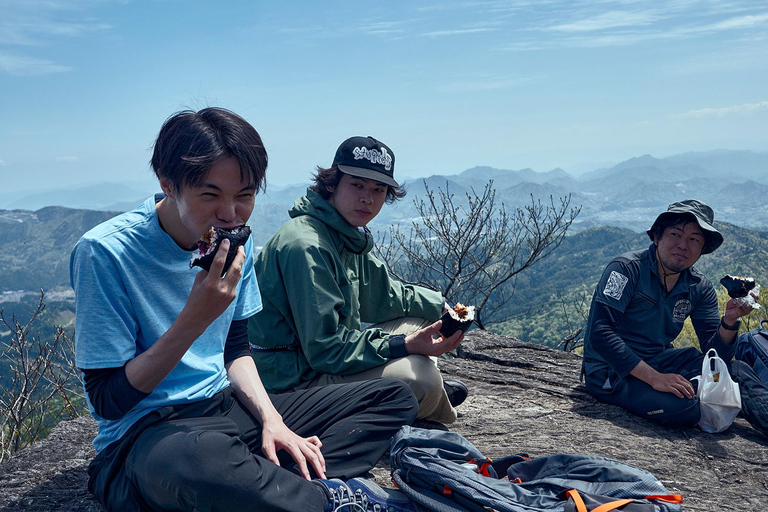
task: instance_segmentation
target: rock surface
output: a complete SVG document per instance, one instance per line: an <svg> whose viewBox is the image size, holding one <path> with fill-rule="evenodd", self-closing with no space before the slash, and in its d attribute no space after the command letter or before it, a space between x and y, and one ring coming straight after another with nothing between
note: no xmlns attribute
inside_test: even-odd
<svg viewBox="0 0 768 512"><path fill-rule="evenodd" d="M458 358L439 361L443 373L462 379L470 388L470 396L459 409L462 415L451 428L467 438L490 458L524 451L533 457L557 453L576 453L602 455L635 465L654 473L671 492L683 494L683 510L706 512L722 511L747 512L768 510L768 439L740 418L724 434L707 434L695 429L667 429L630 415L618 408L596 402L578 381L581 357L483 332L471 331L465 339ZM0 467L0 511L68 511L98 512L103 510L86 491L86 467L94 453L90 443L95 433L95 424L90 418L85 417L61 423L47 439L19 453ZM372 473L382 485L389 485L388 464L383 460Z"/></svg>

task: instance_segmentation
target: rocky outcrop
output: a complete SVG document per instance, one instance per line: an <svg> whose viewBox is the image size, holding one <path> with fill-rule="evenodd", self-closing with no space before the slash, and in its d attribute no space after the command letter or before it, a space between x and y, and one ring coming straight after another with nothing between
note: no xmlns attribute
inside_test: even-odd
<svg viewBox="0 0 768 512"><path fill-rule="evenodd" d="M86 471L88 464L95 454L91 441L96 433L96 423L90 416L62 422L54 428L46 439L16 454L8 461L0 465L0 511L37 511L104 512L104 510L87 491L87 476Z"/></svg>
<svg viewBox="0 0 768 512"><path fill-rule="evenodd" d="M533 457L557 453L580 453L606 456L644 468L657 476L670 491L684 495L684 511L768 511L768 439L740 418L723 434L707 434L695 429L667 429L628 414L618 408L596 402L578 381L581 357L483 332L473 331L467 335L458 358L439 361L442 371L466 381L471 395L460 408L461 418L450 428L462 434L490 458L524 451ZM95 424L89 417L59 424L47 439L19 453L0 467L0 510L52 512L57 511L97 512L102 510L86 491L86 467L93 454L90 442L95 432ZM375 478L384 485L388 485L388 464L383 460L374 471Z"/></svg>

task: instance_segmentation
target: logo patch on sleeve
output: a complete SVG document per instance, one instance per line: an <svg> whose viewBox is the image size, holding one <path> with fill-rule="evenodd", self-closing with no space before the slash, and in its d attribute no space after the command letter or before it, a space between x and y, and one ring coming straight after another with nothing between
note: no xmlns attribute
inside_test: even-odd
<svg viewBox="0 0 768 512"><path fill-rule="evenodd" d="M691 302L686 299L680 299L675 305L673 311L673 320L677 323L683 323L686 319L691 310Z"/></svg>
<svg viewBox="0 0 768 512"><path fill-rule="evenodd" d="M622 296L625 287L628 281L627 277L615 271L612 271L609 277L603 292L605 296L612 298L616 300L620 300Z"/></svg>

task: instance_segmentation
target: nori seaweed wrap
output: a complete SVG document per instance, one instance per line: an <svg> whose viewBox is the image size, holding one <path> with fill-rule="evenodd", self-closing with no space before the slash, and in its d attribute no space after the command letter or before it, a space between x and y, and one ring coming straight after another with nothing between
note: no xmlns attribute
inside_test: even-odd
<svg viewBox="0 0 768 512"><path fill-rule="evenodd" d="M726 289L730 298L737 298L746 297L752 289L754 289L756 284L753 278L749 278L741 276L736 276L726 275L719 281Z"/></svg>
<svg viewBox="0 0 768 512"><path fill-rule="evenodd" d="M474 318L474 306L466 306L458 302L453 308L448 310L442 315L441 319L443 323L440 332L443 338L447 338L451 336L456 332L460 330L466 332L471 325Z"/></svg>
<svg viewBox="0 0 768 512"><path fill-rule="evenodd" d="M219 245L225 239L230 239L230 244L225 263L221 275L223 276L229 268L237 253L238 247L245 244L251 233L250 227L246 225L241 225L230 230L212 227L198 240L197 244L199 249L198 253L194 254L190 262L190 268L197 266L209 271Z"/></svg>

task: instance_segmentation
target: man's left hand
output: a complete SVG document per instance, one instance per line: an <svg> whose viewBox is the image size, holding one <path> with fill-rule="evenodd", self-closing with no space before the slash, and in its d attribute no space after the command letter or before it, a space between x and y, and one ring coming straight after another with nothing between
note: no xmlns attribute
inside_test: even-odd
<svg viewBox="0 0 768 512"><path fill-rule="evenodd" d="M448 338L444 338L439 334L439 330L442 326L442 320L438 321L407 336L405 340L406 351L410 354L417 354L429 356L440 356L458 347L464 338L464 332L460 330L455 333Z"/></svg>
<svg viewBox="0 0 768 512"><path fill-rule="evenodd" d="M733 325L743 316L747 315L753 311L753 307L751 303L742 299L731 298L726 305L724 316L725 322L729 325ZM758 296L752 292L749 292L755 303L758 301Z"/></svg>

